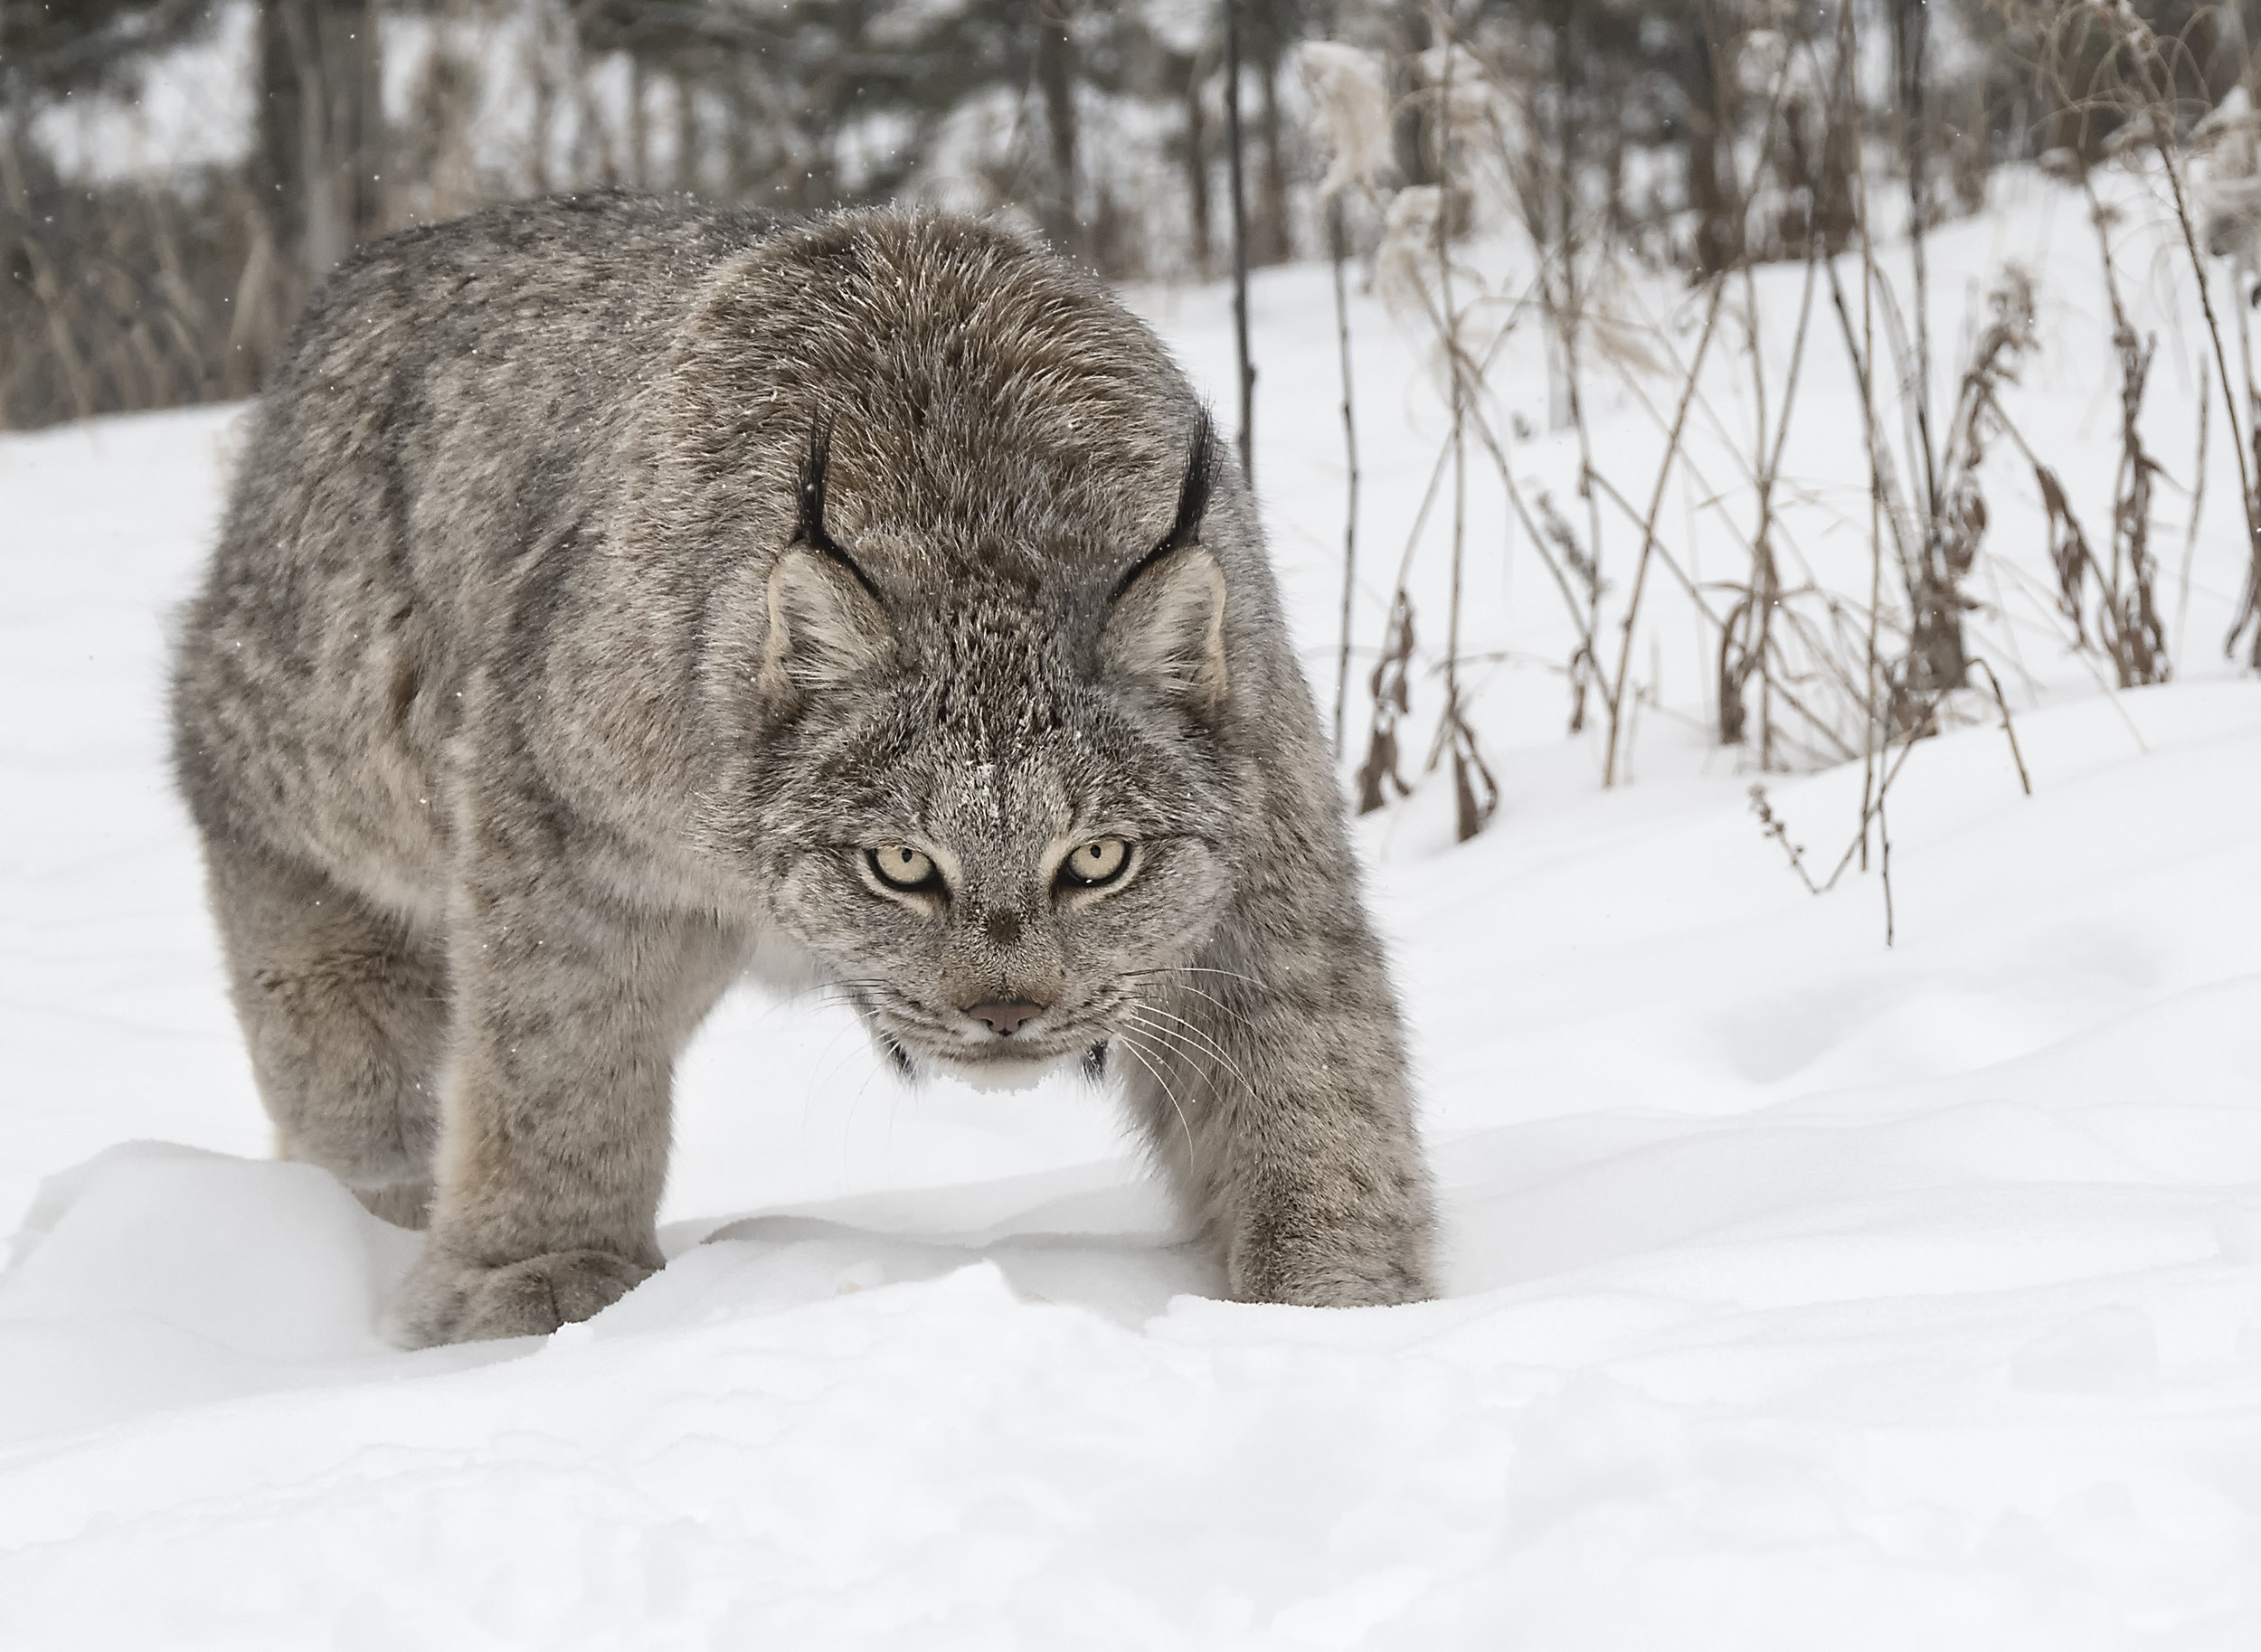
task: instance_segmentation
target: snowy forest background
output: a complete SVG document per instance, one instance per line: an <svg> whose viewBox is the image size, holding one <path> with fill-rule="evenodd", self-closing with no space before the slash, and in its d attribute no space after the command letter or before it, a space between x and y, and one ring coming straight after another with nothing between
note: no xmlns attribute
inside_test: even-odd
<svg viewBox="0 0 2261 1652"><path fill-rule="evenodd" d="M2122 687L2166 680L2190 639L2171 634L2153 530L2161 486L2190 493L2194 543L2216 405L2249 544L2225 646L2261 664L2261 459L2246 316L2261 221L2261 136L2247 88L2261 8L2218 4L1732 0L1461 0L845 1L259 0L5 0L0 6L1 428L241 397L257 387L307 292L351 247L393 229L526 193L593 187L668 190L787 212L892 199L1012 212L1119 281L1181 283L1321 256L1429 334L1452 430L1410 533L1419 542L1449 468L1453 507L1440 717L1425 769L1451 752L1457 835L1479 831L1499 797L1462 691L1462 597L1468 467L1496 470L1509 518L1566 604L1570 732L1603 725L1605 784L1634 708L1633 631L1652 563L1674 577L1715 633L1703 713L1722 746L1755 742L1760 769L1861 755L1880 791L1891 746L1959 713L1979 672L2007 724L2001 672L1967 632L1988 515L1987 449L2010 443L2030 469L2061 618ZM1987 212L1991 180L2039 170L2086 198L2110 311L2086 318L2119 366L2123 430L2108 504L2066 488L2068 454L2038 449L2002 397L2037 342L2034 272L2011 260L1978 273L1955 321L1935 327L1925 240ZM1799 562L1797 477L1782 467L1802 378L1822 353L1858 382L1876 578L1823 591ZM1750 502L1738 576L1698 589L1695 545L1672 546L1658 518L1676 468L1686 486L1715 403L1703 381L1732 358L1747 370L1756 422L1721 438ZM1354 648L1370 679L1357 785L1364 809L1405 791L1397 741L1425 608L1409 547L1378 637ZM2130 316L2164 282L2187 287L2207 331L2186 478L2143 416L2157 336ZM1350 751L1359 491L1348 309L1337 298L1348 490L1335 738ZM1596 399L1630 391L1668 440L1636 466L1594 448ZM1768 358L1754 271L1792 263L1808 274L1787 350ZM1507 446L1536 430L1577 437L1567 486L1519 489ZM1537 425L1499 394L1537 367L1547 391ZM1610 539L1629 540L1630 582L1611 571Z"/></svg>
<svg viewBox="0 0 2261 1652"><path fill-rule="evenodd" d="M1375 53L1389 95L1381 152L1353 156L1348 245L1371 253L1390 192L1453 175L1456 235L1504 207L1555 257L1610 253L1698 276L1850 244L1860 218L1857 169L1903 181L1914 210L1939 221L1979 212L1993 169L2056 151L2093 167L2154 118L2180 142L2245 79L2259 10L2247 4L2093 5L2024 0L1244 0L1232 9L1204 0L9 0L0 10L0 247L8 267L0 421L11 427L240 395L256 384L307 288L355 245L393 229L525 194L597 187L687 191L711 201L790 212L900 198L1026 212L1055 243L1118 279L1212 277L1231 260L1225 58L1237 52L1248 261L1256 268L1326 251L1331 129L1298 49L1329 40ZM1452 125L1434 48L1449 36L1468 53ZM1505 169L1503 200L1481 189L1486 165Z"/></svg>

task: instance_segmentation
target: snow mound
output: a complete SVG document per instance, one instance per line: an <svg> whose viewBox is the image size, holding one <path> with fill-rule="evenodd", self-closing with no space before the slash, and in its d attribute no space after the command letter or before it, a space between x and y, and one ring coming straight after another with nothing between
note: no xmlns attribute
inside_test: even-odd
<svg viewBox="0 0 2261 1652"><path fill-rule="evenodd" d="M1113 1193L1068 1193L982 1241L919 1242L811 1217L730 1222L605 1314L545 1339L401 1355L374 1341L374 1303L414 1247L315 1171L147 1145L118 1150L49 1183L0 1290L0 1637L9 1646L621 1645L1250 1647L1633 1646L1905 1647L1911 1633L1972 1648L2248 1645L2261 1595L2261 1261L2234 1251L2261 1213L2251 1185L2198 1185L2141 1169L2069 1113L1982 1101L1888 1122L1660 1127L1639 1147L1525 1126L1469 1146L1520 1173L1454 1192L1455 1272L1509 1256L1528 1278L1414 1307L1353 1314L1234 1306L1174 1292L1203 1270L1182 1251L1074 1230L1121 1225Z"/></svg>

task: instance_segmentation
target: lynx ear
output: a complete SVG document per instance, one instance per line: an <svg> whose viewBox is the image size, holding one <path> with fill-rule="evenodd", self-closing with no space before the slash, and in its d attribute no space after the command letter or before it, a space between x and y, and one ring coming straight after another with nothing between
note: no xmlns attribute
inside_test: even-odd
<svg viewBox="0 0 2261 1652"><path fill-rule="evenodd" d="M1228 681L1223 632L1227 589L1221 566L1209 552L1197 544L1163 550L1135 571L1117 595L1101 634L1098 657L1106 674L1155 690L1205 721L1222 707Z"/></svg>
<svg viewBox="0 0 2261 1652"><path fill-rule="evenodd" d="M850 564L824 552L796 546L786 549L768 578L767 589L768 633L758 682L764 694L782 703L866 674L890 662L894 653L894 631L875 596Z"/></svg>

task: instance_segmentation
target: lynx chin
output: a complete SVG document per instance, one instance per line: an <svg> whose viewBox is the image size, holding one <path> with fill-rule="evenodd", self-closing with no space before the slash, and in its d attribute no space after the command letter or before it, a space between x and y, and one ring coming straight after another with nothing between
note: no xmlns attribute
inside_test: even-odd
<svg viewBox="0 0 2261 1652"><path fill-rule="evenodd" d="M950 215L874 210L794 223L610 195L506 207L376 242L338 271L298 327L260 408L205 588L186 613L174 688L177 773L202 836L236 1006L282 1155L326 1166L378 1213L429 1232L389 1325L410 1345L544 1332L597 1312L663 1263L652 1226L669 1149L671 1070L679 1050L759 944L802 950L898 1067L990 1075L1074 1060L1112 1081L1236 1298L1312 1305L1394 1304L1431 1294L1432 1210L1390 981L1362 910L1336 788L1244 483L1160 343L1092 277L1004 228Z"/></svg>

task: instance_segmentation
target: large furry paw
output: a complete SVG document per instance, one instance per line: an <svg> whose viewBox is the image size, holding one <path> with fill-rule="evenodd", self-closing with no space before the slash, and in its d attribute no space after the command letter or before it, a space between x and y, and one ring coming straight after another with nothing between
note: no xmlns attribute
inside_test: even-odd
<svg viewBox="0 0 2261 1652"><path fill-rule="evenodd" d="M1333 1242L1306 1241L1298 1244L1243 1242L1227 1256L1227 1273L1235 1298L1245 1302L1331 1307L1389 1306L1433 1299L1439 1294L1427 1260L1428 1237L1425 1226L1409 1232L1366 1235L1364 1245L1345 1238Z"/></svg>
<svg viewBox="0 0 2261 1652"><path fill-rule="evenodd" d="M1243 1296L1242 1299L1307 1307L1344 1307L1390 1306L1433 1299L1438 1294L1433 1283L1423 1272L1395 1268L1371 1270L1351 1267L1299 1271L1268 1280L1264 1285Z"/></svg>
<svg viewBox="0 0 2261 1652"><path fill-rule="evenodd" d="M434 1243L407 1278L387 1313L386 1333L398 1344L408 1348L552 1333L562 1326L588 1318L626 1294L655 1270L607 1251L580 1250L546 1253L499 1267L484 1267L464 1260Z"/></svg>

